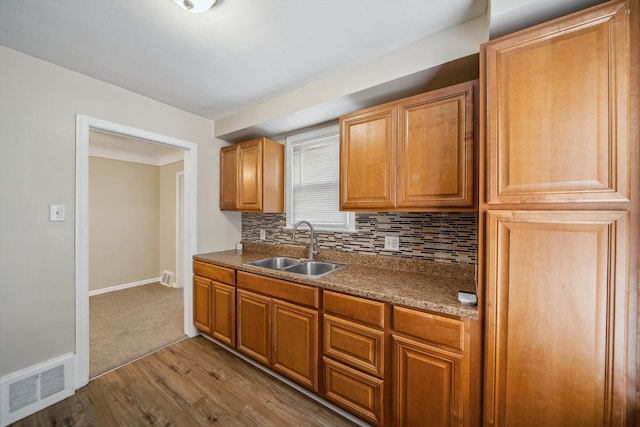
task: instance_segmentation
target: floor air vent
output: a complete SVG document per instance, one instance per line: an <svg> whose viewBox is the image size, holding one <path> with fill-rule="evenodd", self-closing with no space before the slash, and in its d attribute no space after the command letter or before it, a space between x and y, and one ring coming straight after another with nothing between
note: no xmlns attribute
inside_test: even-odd
<svg viewBox="0 0 640 427"><path fill-rule="evenodd" d="M34 413L73 394L73 354L69 354L0 378L0 426L5 426Z"/></svg>
<svg viewBox="0 0 640 427"><path fill-rule="evenodd" d="M163 285L171 287L173 283L173 281L174 273L170 271L164 270L162 274L161 283Z"/></svg>

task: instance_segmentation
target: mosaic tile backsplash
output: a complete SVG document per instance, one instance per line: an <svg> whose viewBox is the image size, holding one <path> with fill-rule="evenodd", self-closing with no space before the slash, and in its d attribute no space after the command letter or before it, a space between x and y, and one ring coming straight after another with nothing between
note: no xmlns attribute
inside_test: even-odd
<svg viewBox="0 0 640 427"><path fill-rule="evenodd" d="M476 264L477 242L477 213L428 213L386 212L384 213L356 213L356 233L342 233L316 232L319 250L326 249L348 252L363 253L459 264ZM286 219L284 214L242 213L242 241L277 244L282 243L291 244L291 230L285 230ZM384 240L386 235L399 236L400 251L384 250ZM301 246L308 241L308 230L298 229L296 240ZM265 229L266 240L260 241L260 229Z"/></svg>

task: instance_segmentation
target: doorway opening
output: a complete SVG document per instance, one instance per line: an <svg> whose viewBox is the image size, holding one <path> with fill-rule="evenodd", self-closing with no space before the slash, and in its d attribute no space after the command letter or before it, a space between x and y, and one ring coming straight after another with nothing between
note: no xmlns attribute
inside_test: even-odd
<svg viewBox="0 0 640 427"><path fill-rule="evenodd" d="M191 256L195 253L196 243L196 201L197 145L190 142L85 116L80 115L76 116L76 243L75 247L76 261L76 331L75 388L77 389L87 384L89 380L89 137L91 131L115 135L157 145L182 150L184 165L182 193L182 198L180 210L182 231L176 234L176 246L182 249L176 253L182 258L176 266L181 265L181 270L176 277L176 282L183 284L184 330L185 335L192 337L196 335L196 330L191 321L193 310L192 304L193 298L191 287L184 284L190 283L192 273Z"/></svg>
<svg viewBox="0 0 640 427"><path fill-rule="evenodd" d="M184 338L182 278L177 276L177 251L182 249L181 240L176 238L183 228L176 222L182 199L178 200L176 173L182 173L184 166L184 150L91 130L89 142L89 296L90 380Z"/></svg>

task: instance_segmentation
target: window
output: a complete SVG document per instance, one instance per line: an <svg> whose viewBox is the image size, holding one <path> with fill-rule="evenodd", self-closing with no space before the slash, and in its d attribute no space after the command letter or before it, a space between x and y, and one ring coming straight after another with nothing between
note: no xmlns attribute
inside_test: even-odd
<svg viewBox="0 0 640 427"><path fill-rule="evenodd" d="M355 231L355 213L339 211L340 166L339 157L340 153L339 144L339 129L337 125L286 137L286 227L292 227L297 221L306 220L312 223L315 229L329 231Z"/></svg>

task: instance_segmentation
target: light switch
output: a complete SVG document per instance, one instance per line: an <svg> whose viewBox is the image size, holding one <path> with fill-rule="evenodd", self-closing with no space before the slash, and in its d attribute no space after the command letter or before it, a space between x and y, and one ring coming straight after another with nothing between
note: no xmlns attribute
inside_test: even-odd
<svg viewBox="0 0 640 427"><path fill-rule="evenodd" d="M50 221L65 221L65 205L50 205Z"/></svg>

